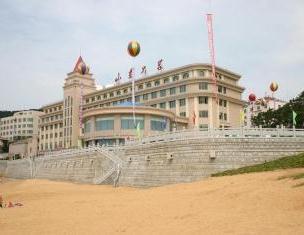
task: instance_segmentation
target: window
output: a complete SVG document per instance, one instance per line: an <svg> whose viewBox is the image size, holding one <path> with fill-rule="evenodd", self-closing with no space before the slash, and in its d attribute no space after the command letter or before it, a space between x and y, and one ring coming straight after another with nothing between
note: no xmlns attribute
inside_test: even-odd
<svg viewBox="0 0 304 235"><path fill-rule="evenodd" d="M146 83L146 87L149 88L151 87L151 82L147 82L149 83Z"/></svg>
<svg viewBox="0 0 304 235"><path fill-rule="evenodd" d="M227 101L225 100L220 99L219 101L219 105L222 106L227 107Z"/></svg>
<svg viewBox="0 0 304 235"><path fill-rule="evenodd" d="M149 106L152 106L150 107L157 108L157 104L154 104Z"/></svg>
<svg viewBox="0 0 304 235"><path fill-rule="evenodd" d="M156 117L152 117L150 122L151 130L156 131L165 131L168 124L168 119L166 118Z"/></svg>
<svg viewBox="0 0 304 235"><path fill-rule="evenodd" d="M148 100L148 95L150 94L143 94L143 100Z"/></svg>
<svg viewBox="0 0 304 235"><path fill-rule="evenodd" d="M208 97L203 96L199 96L199 104L208 104Z"/></svg>
<svg viewBox="0 0 304 235"><path fill-rule="evenodd" d="M185 106L186 104L186 100L184 99L179 99L179 106L182 107L180 106Z"/></svg>
<svg viewBox="0 0 304 235"><path fill-rule="evenodd" d="M91 125L90 121L86 121L84 124L84 133L89 133L91 130Z"/></svg>
<svg viewBox="0 0 304 235"><path fill-rule="evenodd" d="M140 96L135 96L135 102L140 102Z"/></svg>
<svg viewBox="0 0 304 235"><path fill-rule="evenodd" d="M223 114L224 113L220 112L219 117L220 120L224 119L223 118Z"/></svg>
<svg viewBox="0 0 304 235"><path fill-rule="evenodd" d="M182 75L183 79L185 79L189 78L189 73L185 73Z"/></svg>
<svg viewBox="0 0 304 235"><path fill-rule="evenodd" d="M199 117L204 118L208 118L208 110L202 110L204 111L199 111Z"/></svg>
<svg viewBox="0 0 304 235"><path fill-rule="evenodd" d="M107 98L107 94L104 94L103 97L105 100Z"/></svg>
<svg viewBox="0 0 304 235"><path fill-rule="evenodd" d="M170 82L169 78L167 77L168 78L164 78L163 83L165 84Z"/></svg>
<svg viewBox="0 0 304 235"><path fill-rule="evenodd" d="M166 90L160 90L160 97L165 97L166 95Z"/></svg>
<svg viewBox="0 0 304 235"><path fill-rule="evenodd" d="M174 99L173 101L169 101L169 107L171 108L175 108L176 106L176 102Z"/></svg>
<svg viewBox="0 0 304 235"><path fill-rule="evenodd" d="M144 89L143 88L143 84L139 84L138 86L138 90Z"/></svg>
<svg viewBox="0 0 304 235"><path fill-rule="evenodd" d="M226 94L227 90L225 89L227 88L219 85L218 87L218 91L219 93L223 93Z"/></svg>
<svg viewBox="0 0 304 235"><path fill-rule="evenodd" d="M123 91L124 94L128 93L128 91L129 90L125 89Z"/></svg>
<svg viewBox="0 0 304 235"><path fill-rule="evenodd" d="M186 117L186 112L180 112L180 116L182 117Z"/></svg>
<svg viewBox="0 0 304 235"><path fill-rule="evenodd" d="M166 109L166 103L164 102L159 104L160 108L165 109Z"/></svg>
<svg viewBox="0 0 304 235"><path fill-rule="evenodd" d="M170 88L170 95L172 95L176 93L176 88L174 87L172 88Z"/></svg>
<svg viewBox="0 0 304 235"><path fill-rule="evenodd" d="M208 83L206 82L200 82L199 85L199 90L208 90Z"/></svg>
<svg viewBox="0 0 304 235"><path fill-rule="evenodd" d="M101 96L99 94L97 97L97 100L101 100Z"/></svg>
<svg viewBox="0 0 304 235"><path fill-rule="evenodd" d="M222 79L222 75L218 73L216 73L216 78Z"/></svg>
<svg viewBox="0 0 304 235"><path fill-rule="evenodd" d="M116 106L117 105L117 101L113 101L113 106Z"/></svg>
<svg viewBox="0 0 304 235"><path fill-rule="evenodd" d="M93 103L95 101L95 97L92 97L91 100Z"/></svg>
<svg viewBox="0 0 304 235"><path fill-rule="evenodd" d="M152 99L157 98L157 92L153 92L152 91L151 96Z"/></svg>
<svg viewBox="0 0 304 235"><path fill-rule="evenodd" d="M199 78L200 77L204 77L205 74L203 70L199 70L198 73Z"/></svg>
<svg viewBox="0 0 304 235"><path fill-rule="evenodd" d="M155 86L159 86L160 85L160 81L158 80L157 79L154 83Z"/></svg>
<svg viewBox="0 0 304 235"><path fill-rule="evenodd" d="M224 113L224 120L227 121L227 113Z"/></svg>
<svg viewBox="0 0 304 235"><path fill-rule="evenodd" d="M119 89L116 93L117 95L121 95L121 91Z"/></svg>
<svg viewBox="0 0 304 235"><path fill-rule="evenodd" d="M110 94L110 97L114 97L114 93L112 91Z"/></svg>
<svg viewBox="0 0 304 235"><path fill-rule="evenodd" d="M182 85L181 87L180 85L180 93L185 92L186 92L186 85Z"/></svg>
<svg viewBox="0 0 304 235"><path fill-rule="evenodd" d="M108 117L106 118L96 118L95 124L96 128L96 131L107 130L113 130L114 128L114 118Z"/></svg>
<svg viewBox="0 0 304 235"><path fill-rule="evenodd" d="M179 80L179 75L175 75L174 77L173 75L172 81L174 82Z"/></svg>
<svg viewBox="0 0 304 235"><path fill-rule="evenodd" d="M134 126L134 121L132 116L122 116L121 119L121 129L136 129L139 122L140 128L140 129L144 129L144 117L136 116L135 124Z"/></svg>

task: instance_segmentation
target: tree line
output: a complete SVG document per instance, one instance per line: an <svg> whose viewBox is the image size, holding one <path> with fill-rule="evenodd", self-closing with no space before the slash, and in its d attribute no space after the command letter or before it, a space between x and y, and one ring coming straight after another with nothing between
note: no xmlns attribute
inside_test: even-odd
<svg viewBox="0 0 304 235"><path fill-rule="evenodd" d="M296 129L297 128L304 128L304 91L302 91L299 95L281 107L276 110L270 109L268 111L259 113L258 115L252 118L252 122L254 126L261 126L267 128L275 128L275 127L283 125L290 128L295 124Z"/></svg>

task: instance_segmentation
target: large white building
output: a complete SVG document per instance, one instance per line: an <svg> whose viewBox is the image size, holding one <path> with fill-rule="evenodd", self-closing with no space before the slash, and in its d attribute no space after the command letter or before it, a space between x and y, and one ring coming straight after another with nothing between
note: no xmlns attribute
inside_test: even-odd
<svg viewBox="0 0 304 235"><path fill-rule="evenodd" d="M43 113L43 112L32 110L29 110L25 111L20 111L15 113L11 116L3 118L0 119L0 135L1 137L9 140L10 141L24 139L29 138L34 136L38 137L38 133L39 131L38 126L39 122L39 118Z"/></svg>
<svg viewBox="0 0 304 235"><path fill-rule="evenodd" d="M241 98L244 88L239 85L240 75L226 69L216 67L216 77L217 83L215 88L211 75L211 64L196 63L164 71L160 71L152 75L142 77L135 80L136 123L139 123L142 136L154 135L166 131L175 129L196 128L240 127L240 113L243 108L244 103ZM137 137L134 128L132 101L132 82L128 81L98 90L92 74L80 56L72 72L68 73L64 81L63 92L63 100L41 107L44 113L41 117L39 128L39 151L47 151L56 149L76 147L81 143L86 145L95 144L116 144L123 143L128 139Z"/></svg>

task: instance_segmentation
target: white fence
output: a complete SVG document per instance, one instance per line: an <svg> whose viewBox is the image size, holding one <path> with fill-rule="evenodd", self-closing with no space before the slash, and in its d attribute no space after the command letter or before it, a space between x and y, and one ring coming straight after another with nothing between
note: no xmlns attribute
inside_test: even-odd
<svg viewBox="0 0 304 235"><path fill-rule="evenodd" d="M232 128L210 129L188 129L180 131L166 132L162 134L158 135L145 137L140 140L130 141L126 143L126 145L143 144L164 141L169 141L182 139L205 138L269 138L304 137L304 129L299 129L277 128Z"/></svg>

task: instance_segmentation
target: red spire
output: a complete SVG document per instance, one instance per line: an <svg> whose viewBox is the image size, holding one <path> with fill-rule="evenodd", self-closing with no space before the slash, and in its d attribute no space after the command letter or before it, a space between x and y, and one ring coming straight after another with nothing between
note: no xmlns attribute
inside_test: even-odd
<svg viewBox="0 0 304 235"><path fill-rule="evenodd" d="M81 56L80 55L77 61L73 70L73 72L77 72L78 71L78 67L80 63L84 63L84 62Z"/></svg>

